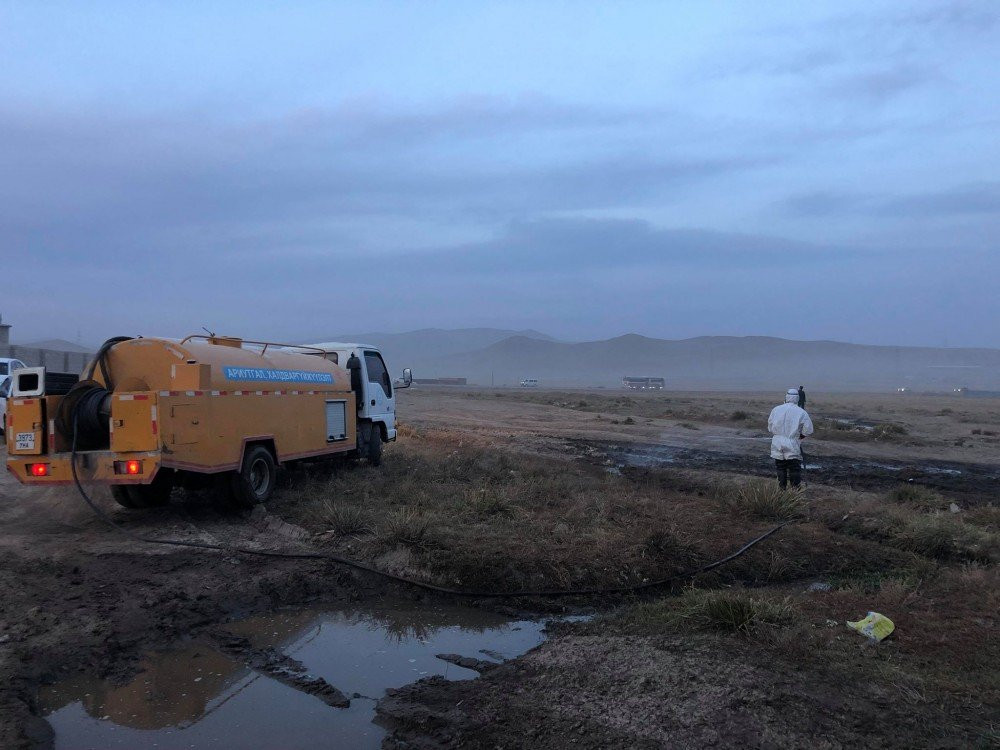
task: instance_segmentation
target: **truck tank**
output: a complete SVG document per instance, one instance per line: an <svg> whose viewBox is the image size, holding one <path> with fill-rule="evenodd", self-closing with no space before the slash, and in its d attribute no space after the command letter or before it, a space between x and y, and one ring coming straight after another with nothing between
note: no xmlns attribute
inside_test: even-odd
<svg viewBox="0 0 1000 750"><path fill-rule="evenodd" d="M219 393L243 389L252 391L303 388L317 388L329 393L349 393L351 389L350 377L346 369L326 358L324 352L308 353L301 347L294 351L266 342L247 341L232 337L197 335L179 341L163 338L135 338L115 341L109 340L85 369L84 379L63 400L57 412L56 427L65 439L70 439L75 429L71 420L75 419L80 448L103 447L107 442L111 395L117 392L180 392L199 395L204 392Z"/></svg>

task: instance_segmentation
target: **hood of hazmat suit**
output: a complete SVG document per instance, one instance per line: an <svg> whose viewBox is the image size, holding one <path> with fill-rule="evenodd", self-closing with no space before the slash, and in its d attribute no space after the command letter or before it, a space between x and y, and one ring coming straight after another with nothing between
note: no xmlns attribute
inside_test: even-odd
<svg viewBox="0 0 1000 750"><path fill-rule="evenodd" d="M802 459L800 443L801 437L811 435L815 429L807 412L797 405L798 395L797 389L791 387L785 395L785 403L775 407L770 413L768 421L768 428L772 435L771 450L771 457L778 460Z"/></svg>

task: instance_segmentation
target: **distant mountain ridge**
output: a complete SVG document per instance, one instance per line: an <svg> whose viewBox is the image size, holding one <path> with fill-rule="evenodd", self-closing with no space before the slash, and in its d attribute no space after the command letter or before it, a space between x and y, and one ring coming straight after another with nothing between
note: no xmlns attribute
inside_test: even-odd
<svg viewBox="0 0 1000 750"><path fill-rule="evenodd" d="M833 341L801 341L763 336L704 336L675 340L628 334L604 340L571 343L560 341L535 331L507 331L500 329L423 330L406 333L362 335L347 337L381 346L393 372L410 365L418 377L464 377L477 384L516 385L523 377L538 378L542 386L618 386L624 376L663 376L671 388L700 389L782 389L801 384L827 390L889 390L897 388L948 390L959 387L1000 389L1000 350L983 348L943 348L864 345Z"/></svg>
<svg viewBox="0 0 1000 750"><path fill-rule="evenodd" d="M395 372L412 362L419 362L423 370L427 365L447 356L484 349L508 338L519 337L535 340L555 341L552 337L534 330L515 330L488 328L446 329L427 328L401 333L390 333L380 332L325 335L310 339L301 343L328 341L358 342L378 346L386 355L390 369Z"/></svg>

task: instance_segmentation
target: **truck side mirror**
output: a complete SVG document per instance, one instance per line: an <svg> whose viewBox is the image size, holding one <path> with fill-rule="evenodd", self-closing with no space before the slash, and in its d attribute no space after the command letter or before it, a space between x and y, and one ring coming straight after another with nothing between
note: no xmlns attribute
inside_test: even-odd
<svg viewBox="0 0 1000 750"><path fill-rule="evenodd" d="M410 387L412 384L412 372L411 368L404 368L402 376L402 387Z"/></svg>

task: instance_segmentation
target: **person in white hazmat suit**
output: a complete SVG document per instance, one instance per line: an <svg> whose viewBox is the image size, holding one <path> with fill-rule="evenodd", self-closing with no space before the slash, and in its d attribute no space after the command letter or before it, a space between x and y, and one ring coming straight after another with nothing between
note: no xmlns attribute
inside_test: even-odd
<svg viewBox="0 0 1000 750"><path fill-rule="evenodd" d="M800 486L801 479L802 454L800 444L801 438L813 434L814 428L808 413L798 405L799 393L797 388L789 388L785 396L785 402L772 410L768 419L768 428L772 435L771 456L775 460L779 484L782 489L786 489L789 483L794 487Z"/></svg>

